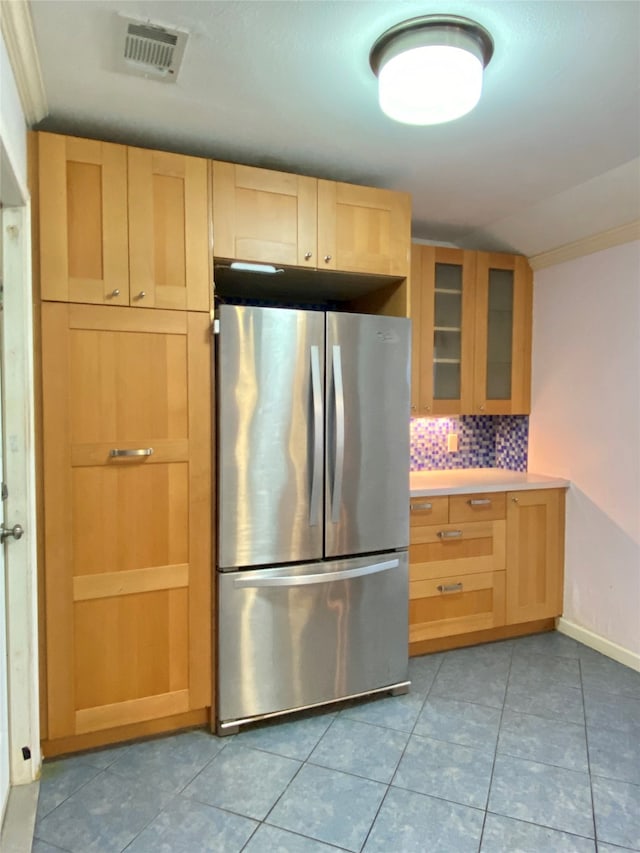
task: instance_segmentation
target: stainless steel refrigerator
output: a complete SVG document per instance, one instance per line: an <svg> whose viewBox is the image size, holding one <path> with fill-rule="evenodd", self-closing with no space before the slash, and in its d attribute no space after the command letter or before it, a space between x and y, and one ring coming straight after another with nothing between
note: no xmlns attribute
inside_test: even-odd
<svg viewBox="0 0 640 853"><path fill-rule="evenodd" d="M217 345L218 467L218 732L231 733L243 722L382 690L405 692L408 687L408 612L410 321L400 318L333 312L222 305L219 310Z"/></svg>

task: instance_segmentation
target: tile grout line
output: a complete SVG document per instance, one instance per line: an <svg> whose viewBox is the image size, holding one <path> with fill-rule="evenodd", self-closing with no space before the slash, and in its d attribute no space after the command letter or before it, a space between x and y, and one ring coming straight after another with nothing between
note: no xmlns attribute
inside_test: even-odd
<svg viewBox="0 0 640 853"><path fill-rule="evenodd" d="M511 654L507 679L505 684L504 697L499 721L493 760L485 804L484 814L480 836L478 846L479 853L481 851L489 808L489 803L495 770L495 766L497 758L499 741L506 702L507 693L512 670L514 649L511 645Z"/></svg>
<svg viewBox="0 0 640 853"><path fill-rule="evenodd" d="M593 782L591 770L591 765L589 739L588 735L586 706L582 670L582 662L579 658L580 683L583 707L585 744L587 756L587 765L589 781L589 787L592 817L594 845L598 850L598 840L596 824L596 813L593 790Z"/></svg>
<svg viewBox="0 0 640 853"><path fill-rule="evenodd" d="M386 800L397 772L399 766L404 756L418 721L431 692L436 679L445 659L444 653L439 662L432 680L426 693L406 742L405 746L396 765L394 772L392 773L390 782L387 784L387 788L374 817L370 825L369 829L361 846L360 851L364 850L384 803Z"/></svg>
<svg viewBox="0 0 640 853"><path fill-rule="evenodd" d="M283 790L264 816L258 823L251 835L244 845L239 849L243 852L262 825L278 827L274 824L266 824L267 819L276 807L306 764L313 750L332 727L339 715L336 714L320 737L315 745L310 751L305 759L300 760L300 765ZM302 837L312 840L318 840L309 838L311 837L302 835Z"/></svg>
<svg viewBox="0 0 640 853"><path fill-rule="evenodd" d="M220 753L224 751L232 739L230 738L228 742L223 745L220 750L208 760L202 768L198 771L178 790L173 792L170 799L145 825L127 844L119 853L124 853L147 828L173 803L181 796L186 789L212 762ZM107 766L104 772L108 772L109 768L119 760L117 759ZM210 806L212 804L202 803L193 797L193 800L201 805L206 805ZM124 778L130 781L136 781L129 777L124 776L118 778ZM118 774L112 771L111 775L118 777Z"/></svg>

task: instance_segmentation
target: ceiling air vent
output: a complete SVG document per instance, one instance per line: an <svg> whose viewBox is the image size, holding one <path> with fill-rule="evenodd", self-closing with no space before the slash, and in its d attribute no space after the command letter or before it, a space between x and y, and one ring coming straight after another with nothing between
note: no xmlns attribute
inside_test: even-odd
<svg viewBox="0 0 640 853"><path fill-rule="evenodd" d="M187 39L187 33L147 22L143 22L118 15L118 43L117 70L130 74L154 79L164 82L175 82L183 55Z"/></svg>

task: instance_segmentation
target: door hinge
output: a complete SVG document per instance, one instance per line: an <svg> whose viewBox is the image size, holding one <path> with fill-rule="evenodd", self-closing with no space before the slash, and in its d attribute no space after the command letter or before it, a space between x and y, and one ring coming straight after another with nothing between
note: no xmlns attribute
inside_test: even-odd
<svg viewBox="0 0 640 853"><path fill-rule="evenodd" d="M2 501L6 500L8 497L8 488L6 483L2 481L1 488L1 497Z"/></svg>

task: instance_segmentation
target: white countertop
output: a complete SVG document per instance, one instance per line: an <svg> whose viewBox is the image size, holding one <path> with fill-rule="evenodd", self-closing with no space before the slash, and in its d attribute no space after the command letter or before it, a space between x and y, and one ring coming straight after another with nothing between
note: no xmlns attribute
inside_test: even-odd
<svg viewBox="0 0 640 853"><path fill-rule="evenodd" d="M410 493L412 497L475 493L550 488L567 488L570 483L566 479L528 472L522 472L493 468L481 468L477 469L456 469L410 472Z"/></svg>

